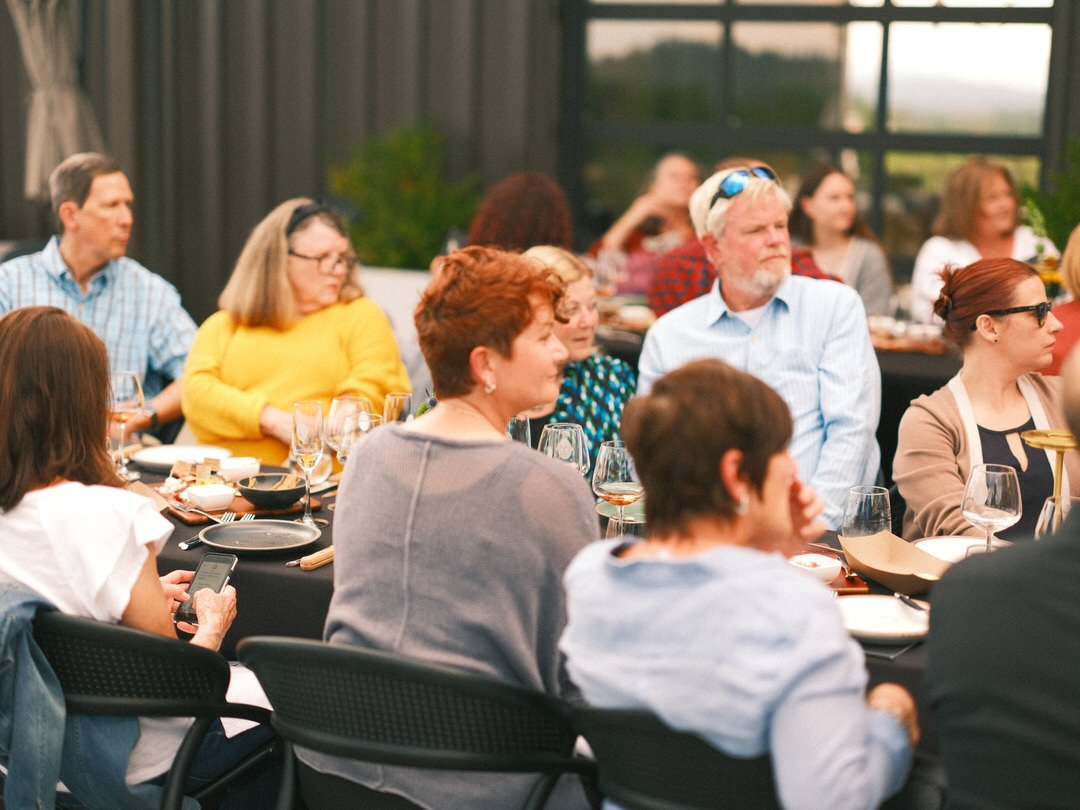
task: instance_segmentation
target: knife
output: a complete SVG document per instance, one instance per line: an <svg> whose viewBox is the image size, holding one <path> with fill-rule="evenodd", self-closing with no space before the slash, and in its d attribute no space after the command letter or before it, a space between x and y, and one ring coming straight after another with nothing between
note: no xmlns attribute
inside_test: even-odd
<svg viewBox="0 0 1080 810"><path fill-rule="evenodd" d="M927 608L912 598L904 594L898 592L894 592L894 596L904 604L911 608L921 612L927 612Z"/></svg>
<svg viewBox="0 0 1080 810"><path fill-rule="evenodd" d="M334 548L332 545L324 549L296 560L290 561L285 563L286 567L295 567L299 566L301 570L306 571L314 570L327 564L333 561L334 557Z"/></svg>

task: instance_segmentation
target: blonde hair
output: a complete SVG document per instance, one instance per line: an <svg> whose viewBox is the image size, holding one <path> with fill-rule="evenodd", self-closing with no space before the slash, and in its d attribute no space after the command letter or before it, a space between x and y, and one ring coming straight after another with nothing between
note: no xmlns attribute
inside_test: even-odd
<svg viewBox="0 0 1080 810"><path fill-rule="evenodd" d="M542 245L532 247L525 251L523 255L549 270L563 282L568 285L578 281L583 278L593 279L593 273L590 267L581 259L567 250L551 245Z"/></svg>
<svg viewBox="0 0 1080 810"><path fill-rule="evenodd" d="M1062 257L1060 268L1065 287L1075 297L1080 297L1080 224L1072 231Z"/></svg>
<svg viewBox="0 0 1080 810"><path fill-rule="evenodd" d="M286 235L287 224L297 208L314 203L310 198L298 197L285 201L273 209L251 232L238 258L231 275L218 300L218 307L229 314L236 323L245 326L267 326L277 329L287 328L299 320L295 295L287 276L287 269L291 237L303 232L313 221L319 221L335 230L348 240L348 233L340 217L328 210L322 210L301 221L291 234ZM347 302L363 296L358 270L346 278L339 294L338 302Z"/></svg>

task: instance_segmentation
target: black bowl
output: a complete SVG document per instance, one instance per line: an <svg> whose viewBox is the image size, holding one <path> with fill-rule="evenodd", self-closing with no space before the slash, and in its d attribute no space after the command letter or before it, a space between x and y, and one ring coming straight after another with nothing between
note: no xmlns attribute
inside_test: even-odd
<svg viewBox="0 0 1080 810"><path fill-rule="evenodd" d="M305 490L303 479L298 479L297 476L286 473L265 473L239 480L237 485L242 495L257 508L270 510L287 508L298 501L303 495ZM283 487L282 480L286 478L290 479Z"/></svg>

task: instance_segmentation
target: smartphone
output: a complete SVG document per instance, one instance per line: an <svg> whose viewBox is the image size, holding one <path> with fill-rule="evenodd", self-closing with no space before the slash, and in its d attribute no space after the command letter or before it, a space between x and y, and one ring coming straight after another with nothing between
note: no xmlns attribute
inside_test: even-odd
<svg viewBox="0 0 1080 810"><path fill-rule="evenodd" d="M179 607L174 615L174 621L197 625L198 621L194 605L194 595L204 588L208 588L217 593L225 589L238 561L237 555L212 552L207 552L202 558L188 587L188 597Z"/></svg>

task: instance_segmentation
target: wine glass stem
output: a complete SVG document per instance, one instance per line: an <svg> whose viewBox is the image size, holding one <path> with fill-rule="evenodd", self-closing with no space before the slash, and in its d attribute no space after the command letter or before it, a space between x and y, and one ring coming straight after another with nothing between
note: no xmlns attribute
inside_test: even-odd
<svg viewBox="0 0 1080 810"><path fill-rule="evenodd" d="M310 501L311 497L310 484L310 470L305 469L305 511L302 519L303 523L310 525L314 523L312 515Z"/></svg>
<svg viewBox="0 0 1080 810"><path fill-rule="evenodd" d="M624 533L625 528L624 513L624 506L620 504L616 506L616 512L618 524L618 529L620 534Z"/></svg>
<svg viewBox="0 0 1080 810"><path fill-rule="evenodd" d="M126 426L124 422L120 422L120 434L118 460L118 471L121 477L126 479L127 475L127 459L124 452L125 444L125 430Z"/></svg>

